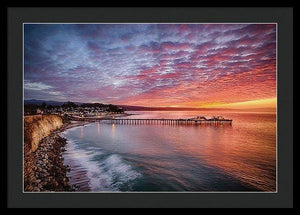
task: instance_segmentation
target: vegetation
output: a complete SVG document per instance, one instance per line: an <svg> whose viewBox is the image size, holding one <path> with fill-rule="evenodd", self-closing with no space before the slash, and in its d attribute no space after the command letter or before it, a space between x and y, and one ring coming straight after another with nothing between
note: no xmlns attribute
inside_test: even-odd
<svg viewBox="0 0 300 215"><path fill-rule="evenodd" d="M25 104L24 107L24 111L25 115L32 115L36 114L38 109L42 107L36 104Z"/></svg>
<svg viewBox="0 0 300 215"><path fill-rule="evenodd" d="M117 106L110 104L108 106L109 113L110 112L122 113L125 111L123 109Z"/></svg>
<svg viewBox="0 0 300 215"><path fill-rule="evenodd" d="M68 101L68 102L63 104L62 107L69 108L75 108L79 106L74 103L75 102Z"/></svg>
<svg viewBox="0 0 300 215"><path fill-rule="evenodd" d="M82 106L81 107L85 108L86 107L92 107L105 108L106 105L99 103L84 103L80 105Z"/></svg>

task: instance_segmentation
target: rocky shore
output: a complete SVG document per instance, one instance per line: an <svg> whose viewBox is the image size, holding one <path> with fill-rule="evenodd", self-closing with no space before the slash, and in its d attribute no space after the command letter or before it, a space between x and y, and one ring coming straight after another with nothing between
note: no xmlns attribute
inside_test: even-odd
<svg viewBox="0 0 300 215"><path fill-rule="evenodd" d="M70 167L64 164L62 154L65 149L64 148L67 143L66 139L58 134L66 129L73 127L88 124L85 122L65 122L63 126L59 129L51 132L51 134L43 138L39 143L37 149L33 152L25 147L24 154L24 187L25 191L33 192L48 191L75 191L76 187L70 184L67 176L67 172L70 171Z"/></svg>
<svg viewBox="0 0 300 215"><path fill-rule="evenodd" d="M72 127L83 126L92 122L84 121L70 121L65 118L60 119L62 123L58 129L49 131L47 126L50 126L54 123L46 118L48 117L42 117L32 120L26 118L24 128L24 192L45 192L74 191L78 190L77 185L70 184L67 174L70 170L70 166L64 164L62 154L65 150L65 145L67 144L67 140L59 135L63 131ZM41 122L38 120L48 120L47 122ZM32 135L34 131L39 135ZM33 121L36 125L32 126ZM31 143L35 140L35 144ZM128 116L124 114L121 116ZM40 136L40 139L36 138Z"/></svg>
<svg viewBox="0 0 300 215"><path fill-rule="evenodd" d="M33 168L34 174L36 180L31 182L31 184L26 187L26 191L72 191L75 189L70 185L68 183L69 179L67 178L66 174L69 168L63 164L62 152L66 143L66 139L62 138L56 133L54 133L42 139L37 149L34 153L33 157L34 157L35 164Z"/></svg>

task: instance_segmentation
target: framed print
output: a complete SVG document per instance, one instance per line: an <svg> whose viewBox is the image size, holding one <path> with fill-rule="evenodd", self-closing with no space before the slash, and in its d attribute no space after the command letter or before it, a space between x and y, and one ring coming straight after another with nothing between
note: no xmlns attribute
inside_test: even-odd
<svg viewBox="0 0 300 215"><path fill-rule="evenodd" d="M292 8L8 8L8 207L160 207L165 208L180 207L200 208L215 207L292 207L293 191L292 175L293 160L292 57Z"/></svg>

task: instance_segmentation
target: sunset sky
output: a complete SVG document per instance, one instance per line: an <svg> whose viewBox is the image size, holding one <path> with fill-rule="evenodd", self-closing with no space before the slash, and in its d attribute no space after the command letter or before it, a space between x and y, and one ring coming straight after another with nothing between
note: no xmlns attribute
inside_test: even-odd
<svg viewBox="0 0 300 215"><path fill-rule="evenodd" d="M120 105L132 105L157 107L232 108L276 108L276 24L77 24L24 24L24 99L33 99L65 101L110 103Z"/></svg>

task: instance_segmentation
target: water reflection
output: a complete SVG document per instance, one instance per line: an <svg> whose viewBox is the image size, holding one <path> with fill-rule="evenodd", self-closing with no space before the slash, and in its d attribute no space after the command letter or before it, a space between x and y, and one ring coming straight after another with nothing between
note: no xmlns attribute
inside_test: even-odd
<svg viewBox="0 0 300 215"><path fill-rule="evenodd" d="M100 135L100 122L98 122L97 125L97 134Z"/></svg>
<svg viewBox="0 0 300 215"><path fill-rule="evenodd" d="M84 126L81 126L80 133L80 138L83 138L84 136Z"/></svg>
<svg viewBox="0 0 300 215"><path fill-rule="evenodd" d="M111 134L113 135L111 135L114 140L115 134L115 124L113 122L111 129Z"/></svg>
<svg viewBox="0 0 300 215"><path fill-rule="evenodd" d="M103 178L107 172L108 176L116 176L115 182L124 189L153 191L154 190L165 190L214 191L219 190L234 191L247 190L276 191L276 114L248 114L226 113L224 117L233 119L233 124L204 124L198 125L184 124L136 123L123 124L111 124L107 122L101 125L101 135L100 131L100 124L95 123L85 128L85 136L82 128L71 130L68 134L67 139L82 137L82 142L80 150L86 150L83 146L89 147L92 143L96 154L98 146L101 152L110 156L117 155L107 160L98 160L99 166L94 163L93 171L100 167ZM151 117L149 112L144 115L140 112L137 118L159 118L169 118L173 113L168 112L156 113ZM185 118L189 116L202 115L201 113L175 113L175 118ZM138 179L133 175L127 175L127 169L133 169L143 176ZM206 116L219 115L214 113L206 113ZM93 162L101 157L92 158ZM116 142L122 144L110 144ZM106 155L100 158L106 159Z"/></svg>

